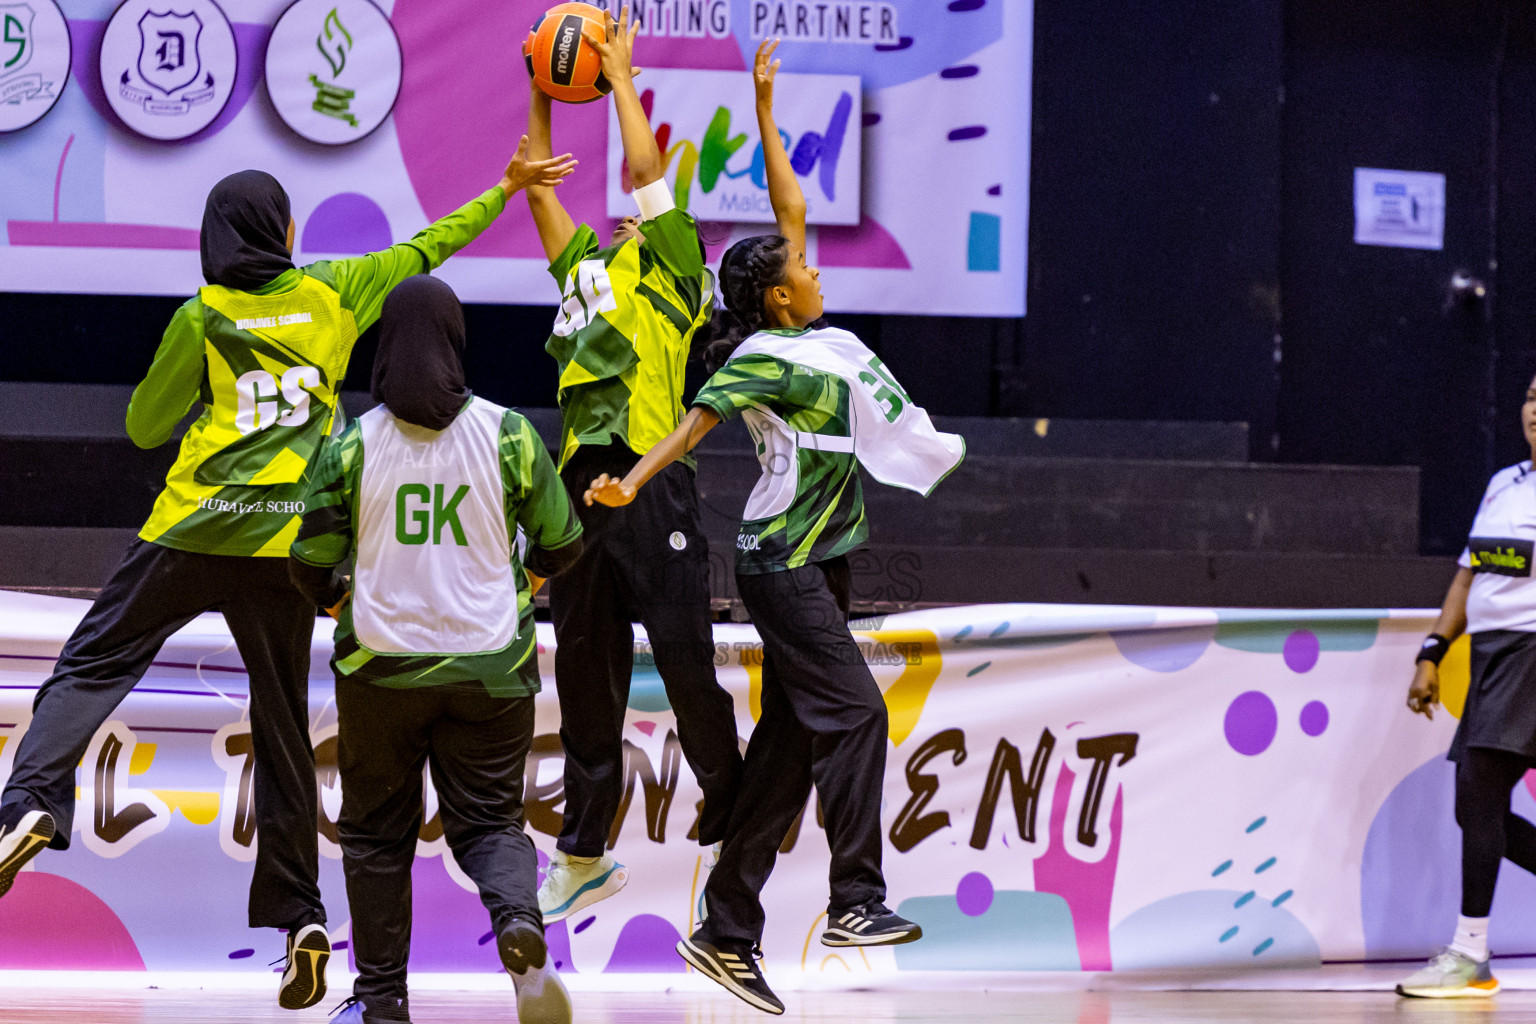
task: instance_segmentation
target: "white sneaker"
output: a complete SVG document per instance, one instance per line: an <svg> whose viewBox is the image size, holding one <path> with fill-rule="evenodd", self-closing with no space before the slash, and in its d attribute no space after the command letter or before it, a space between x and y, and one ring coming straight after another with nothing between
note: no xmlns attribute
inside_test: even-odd
<svg viewBox="0 0 1536 1024"><path fill-rule="evenodd" d="M16 875L26 863L48 846L55 833L55 823L51 815L43 811L27 811L17 816L17 820L9 829L0 825L0 897L9 892Z"/></svg>
<svg viewBox="0 0 1536 1024"><path fill-rule="evenodd" d="M620 891L628 881L628 869L606 853L599 857L574 857L557 850L554 854L544 881L538 892L539 905L545 925L567 918L580 910Z"/></svg>
<svg viewBox="0 0 1536 1024"><path fill-rule="evenodd" d="M1411 975L1396 987L1397 993L1404 996L1423 998L1459 998L1492 996L1500 991L1500 982L1492 975L1488 959L1478 961L1450 947L1446 947L1429 960L1427 965Z"/></svg>
<svg viewBox="0 0 1536 1024"><path fill-rule="evenodd" d="M504 967L512 978L516 994L518 1024L572 1024L572 1008L569 994L549 958L542 930L532 923L515 918L509 928L498 936L498 952Z"/></svg>

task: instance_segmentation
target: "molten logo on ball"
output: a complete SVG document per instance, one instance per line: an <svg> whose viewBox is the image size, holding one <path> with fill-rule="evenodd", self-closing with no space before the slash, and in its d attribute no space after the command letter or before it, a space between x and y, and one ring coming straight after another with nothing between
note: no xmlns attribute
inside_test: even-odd
<svg viewBox="0 0 1536 1024"><path fill-rule="evenodd" d="M581 18L577 16L566 16L562 21L557 37L557 41L554 53L555 58L550 77L556 85L571 86L577 49L581 41Z"/></svg>

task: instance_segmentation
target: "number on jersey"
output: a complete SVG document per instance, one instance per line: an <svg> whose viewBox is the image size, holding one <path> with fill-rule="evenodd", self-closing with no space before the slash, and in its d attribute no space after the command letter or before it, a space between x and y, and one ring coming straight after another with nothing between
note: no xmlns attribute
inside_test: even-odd
<svg viewBox="0 0 1536 1024"><path fill-rule="evenodd" d="M556 336L567 337L585 328L595 316L618 308L607 269L602 259L590 259L578 264L574 272L574 286L563 302L561 313L557 318L553 331Z"/></svg>
<svg viewBox="0 0 1536 1024"><path fill-rule="evenodd" d="M869 364L874 372L860 371L859 376L860 381L874 389L874 398L885 405L885 414L889 422L895 422L901 415L904 404L910 404L911 400L878 357L871 357Z"/></svg>

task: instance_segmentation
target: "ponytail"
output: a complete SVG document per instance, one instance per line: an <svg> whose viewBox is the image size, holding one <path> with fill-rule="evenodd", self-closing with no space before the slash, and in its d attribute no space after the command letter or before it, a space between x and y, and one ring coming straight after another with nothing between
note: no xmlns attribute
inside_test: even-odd
<svg viewBox="0 0 1536 1024"><path fill-rule="evenodd" d="M721 261L719 279L724 305L717 304L710 324L698 333L709 340L702 357L707 371L712 374L722 367L743 340L767 326L764 302L767 291L784 280L789 249L787 238L777 235L753 236L737 242L725 253Z"/></svg>

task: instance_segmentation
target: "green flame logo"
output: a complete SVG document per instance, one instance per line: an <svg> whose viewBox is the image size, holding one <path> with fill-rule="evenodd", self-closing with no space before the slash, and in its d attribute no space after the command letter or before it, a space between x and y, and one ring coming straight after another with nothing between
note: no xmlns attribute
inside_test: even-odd
<svg viewBox="0 0 1536 1024"><path fill-rule="evenodd" d="M346 64L347 54L354 44L350 34L339 18L338 10L334 7L323 21L321 34L316 39L317 47L330 65L333 73L333 79L339 76Z"/></svg>

